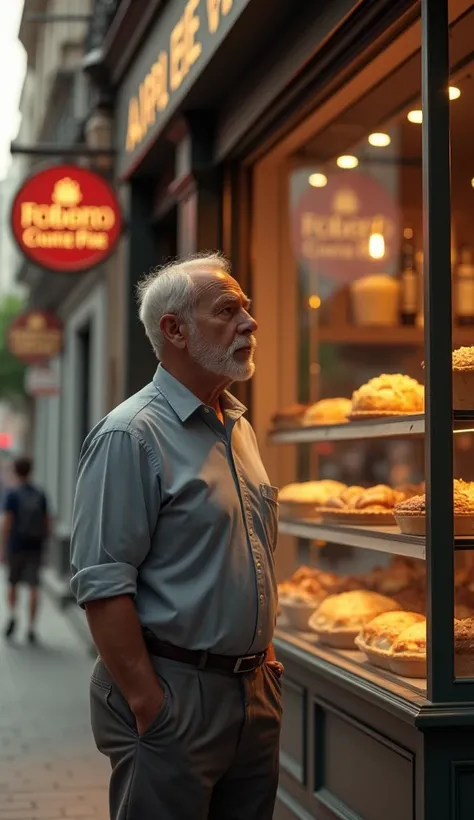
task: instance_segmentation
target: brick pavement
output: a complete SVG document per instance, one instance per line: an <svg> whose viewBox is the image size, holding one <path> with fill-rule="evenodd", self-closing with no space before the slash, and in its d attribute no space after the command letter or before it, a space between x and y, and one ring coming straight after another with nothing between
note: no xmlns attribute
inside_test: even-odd
<svg viewBox="0 0 474 820"><path fill-rule="evenodd" d="M65 618L48 598L44 595L39 623L40 645L34 648L24 644L24 629L20 630L16 644L8 645L0 637L0 820L56 820L63 817L72 820L108 820L107 797L108 763L96 750L90 735L88 705L88 679L93 661ZM0 625L2 629L5 618L4 588L0 579Z"/></svg>

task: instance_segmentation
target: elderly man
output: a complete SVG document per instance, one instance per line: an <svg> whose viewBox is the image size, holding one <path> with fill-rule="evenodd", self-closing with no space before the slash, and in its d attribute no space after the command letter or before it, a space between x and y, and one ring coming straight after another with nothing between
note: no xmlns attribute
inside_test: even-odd
<svg viewBox="0 0 474 820"><path fill-rule="evenodd" d="M269 484L252 428L244 417L245 408L227 390L230 384L253 376L256 323L249 313L249 302L221 256L208 254L175 263L149 276L139 288L141 322L160 362L152 382L117 408L91 432L84 444L79 467L72 537L72 589L86 613L93 638L100 654L91 678L91 724L98 749L111 759L110 812L114 820L272 820L278 777L278 754L281 712L280 668L271 646L276 614L274 555L277 538L277 490Z"/></svg>

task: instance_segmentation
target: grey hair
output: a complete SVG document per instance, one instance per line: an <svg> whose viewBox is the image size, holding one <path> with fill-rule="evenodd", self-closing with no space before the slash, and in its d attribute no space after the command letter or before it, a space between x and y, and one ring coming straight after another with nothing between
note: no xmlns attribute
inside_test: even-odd
<svg viewBox="0 0 474 820"><path fill-rule="evenodd" d="M169 264L153 270L138 283L137 290L139 309L139 317L144 326L146 334L157 357L161 358L165 340L160 327L161 318L166 314L174 314L183 321L190 321L197 301L199 290L196 286L196 280L191 276L194 272L202 270L230 272L230 265L227 259L218 252L207 252L194 255L185 259L179 259Z"/></svg>

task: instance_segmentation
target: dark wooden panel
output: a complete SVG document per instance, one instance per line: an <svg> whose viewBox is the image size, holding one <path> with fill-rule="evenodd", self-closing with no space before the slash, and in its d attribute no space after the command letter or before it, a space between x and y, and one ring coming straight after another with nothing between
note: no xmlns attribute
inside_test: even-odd
<svg viewBox="0 0 474 820"><path fill-rule="evenodd" d="M452 816L453 820L471 820L474 816L474 760L468 761L454 762L452 766L453 805Z"/></svg>
<svg viewBox="0 0 474 820"><path fill-rule="evenodd" d="M315 733L314 737L315 753L314 789L316 801L330 810L331 816L348 820L413 820L415 815L414 802L414 760L413 755L387 738L354 719L322 702L314 702Z"/></svg>
<svg viewBox="0 0 474 820"><path fill-rule="evenodd" d="M285 676L283 680L283 691L284 713L282 725L280 761L281 768L289 774L299 783L305 784L307 780L306 751L306 729L308 720L307 707L307 693L303 687Z"/></svg>
<svg viewBox="0 0 474 820"><path fill-rule="evenodd" d="M273 820L313 820L314 816L309 814L291 795L282 788L279 788L278 793Z"/></svg>

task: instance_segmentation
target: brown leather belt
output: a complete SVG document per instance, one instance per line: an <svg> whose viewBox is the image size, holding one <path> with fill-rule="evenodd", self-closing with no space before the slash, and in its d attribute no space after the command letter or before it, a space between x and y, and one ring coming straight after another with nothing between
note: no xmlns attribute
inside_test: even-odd
<svg viewBox="0 0 474 820"><path fill-rule="evenodd" d="M148 632L144 634L145 642L150 654L191 665L201 669L213 669L220 670L235 674L247 673L255 670L265 662L267 651L250 655L236 656L219 655L204 651L183 649L161 641Z"/></svg>

